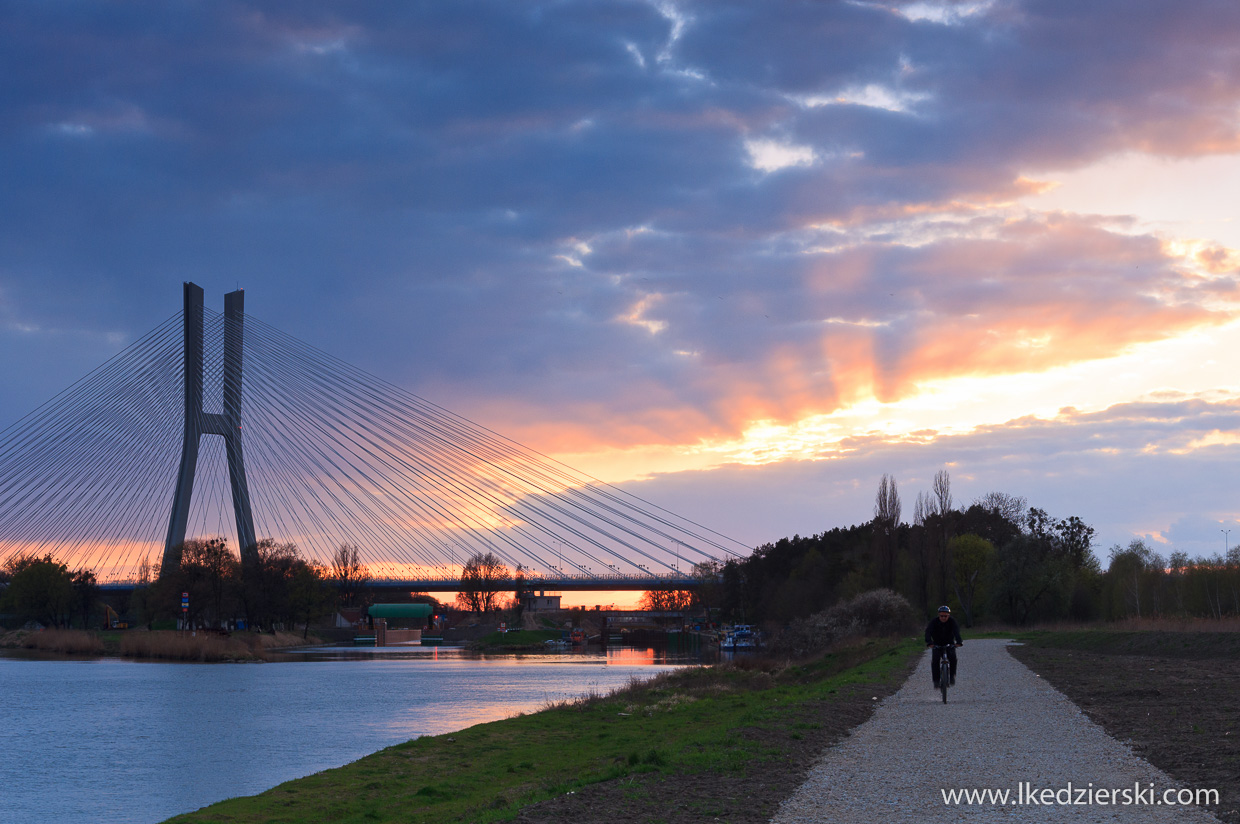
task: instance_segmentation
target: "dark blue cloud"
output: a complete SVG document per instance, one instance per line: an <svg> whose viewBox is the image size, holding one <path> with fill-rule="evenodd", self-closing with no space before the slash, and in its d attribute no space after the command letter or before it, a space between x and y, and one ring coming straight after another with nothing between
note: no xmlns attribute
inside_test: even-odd
<svg viewBox="0 0 1240 824"><path fill-rule="evenodd" d="M487 390L562 409L573 398L625 408L639 386L730 425L729 377L764 385L775 354L800 353L823 406L835 395L834 375L819 368L822 320L837 315L895 323L914 310L931 319L877 334L886 372L916 359L918 343L991 290L980 267L951 288L927 288L915 308L908 300L912 283L945 275L955 240L901 248L900 209L996 195L1031 167L1070 167L1124 147L1193 152L1223 134L1237 102L1237 13L1231 5L996 3L951 25L902 14L899 4L423 3L380 5L216 3L6 4L0 36L0 298L13 328L63 328L82 339L133 338L176 309L180 279L200 281L214 294L245 285L253 313L404 385L459 386L461 398ZM746 142L770 139L813 150L815 163L767 172L754 168ZM1123 314L1134 287L1101 253L1081 252L1101 273L1089 296ZM64 338L32 331L12 338L27 360L78 365ZM1014 268L988 308L994 312L1035 278ZM666 325L660 333L621 320L647 299L644 318ZM562 258L577 242L592 247L573 267ZM806 247L838 242L852 250L806 255ZM861 101L866 93L891 96L891 109ZM4 404L0 423L24 410Z"/></svg>

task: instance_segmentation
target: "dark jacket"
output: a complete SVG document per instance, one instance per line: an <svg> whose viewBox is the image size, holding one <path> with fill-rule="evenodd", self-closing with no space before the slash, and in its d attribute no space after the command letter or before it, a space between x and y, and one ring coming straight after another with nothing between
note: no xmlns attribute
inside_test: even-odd
<svg viewBox="0 0 1240 824"><path fill-rule="evenodd" d="M925 640L926 644L944 645L954 642L958 644L962 643L959 627L955 619L950 616L946 622L940 622L937 616L928 623L925 633Z"/></svg>

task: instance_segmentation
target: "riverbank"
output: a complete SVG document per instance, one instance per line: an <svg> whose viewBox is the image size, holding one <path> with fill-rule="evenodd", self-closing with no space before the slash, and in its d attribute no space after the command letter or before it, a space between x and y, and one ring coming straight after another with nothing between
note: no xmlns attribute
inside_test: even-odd
<svg viewBox="0 0 1240 824"><path fill-rule="evenodd" d="M170 820L174 822L317 822L321 821L482 822L515 819L528 822L648 821L657 806L660 818L671 823L716 819L737 822L764 822L801 779L819 753L868 717L879 700L902 685L922 647L919 641L869 640L828 654L800 667L759 661L682 670L608 694L550 706L541 711L438 736L426 736L381 751L346 766L286 783L254 797L232 799Z"/></svg>
<svg viewBox="0 0 1240 824"><path fill-rule="evenodd" d="M505 632L492 632L466 644L467 649L489 652L508 652L541 651L546 649L548 641L559 640L563 634L560 630L544 630L513 630Z"/></svg>
<svg viewBox="0 0 1240 824"><path fill-rule="evenodd" d="M128 658L204 662L254 662L267 660L272 650L319 643L317 638L303 639L301 635L290 633L233 633L157 631L135 630L98 632L94 631L48 629L36 631L17 630L0 635L0 648L25 649L51 654L71 656L110 656Z"/></svg>

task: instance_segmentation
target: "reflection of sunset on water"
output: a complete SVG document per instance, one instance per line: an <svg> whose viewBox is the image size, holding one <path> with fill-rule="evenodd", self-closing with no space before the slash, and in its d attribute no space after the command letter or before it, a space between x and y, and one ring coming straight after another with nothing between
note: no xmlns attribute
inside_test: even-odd
<svg viewBox="0 0 1240 824"><path fill-rule="evenodd" d="M666 653L658 654L654 648L650 647L644 649L630 648L610 648L606 650L606 661L609 666L620 665L652 665L666 660ZM663 660L656 661L657 656Z"/></svg>

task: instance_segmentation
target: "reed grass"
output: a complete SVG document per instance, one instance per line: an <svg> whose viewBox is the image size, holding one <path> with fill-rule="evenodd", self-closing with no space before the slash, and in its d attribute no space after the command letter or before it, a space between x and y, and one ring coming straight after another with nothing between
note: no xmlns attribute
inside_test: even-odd
<svg viewBox="0 0 1240 824"><path fill-rule="evenodd" d="M208 662L265 660L266 649L260 636L250 636L239 638L200 632L153 631L126 633L120 640L120 655L127 657L170 660Z"/></svg>
<svg viewBox="0 0 1240 824"><path fill-rule="evenodd" d="M22 648L73 655L85 655L100 654L104 652L104 644L96 634L82 630L46 629L41 631L29 633L22 638L20 642Z"/></svg>

